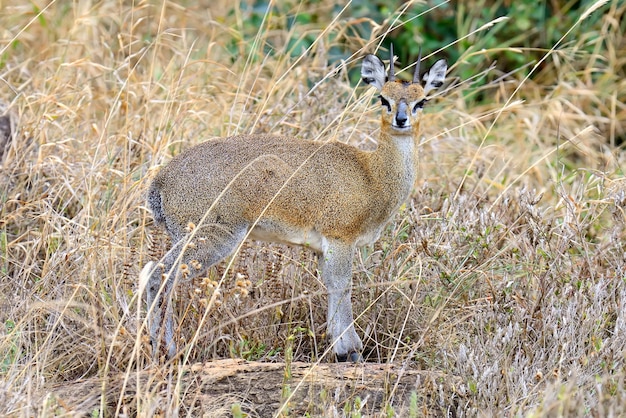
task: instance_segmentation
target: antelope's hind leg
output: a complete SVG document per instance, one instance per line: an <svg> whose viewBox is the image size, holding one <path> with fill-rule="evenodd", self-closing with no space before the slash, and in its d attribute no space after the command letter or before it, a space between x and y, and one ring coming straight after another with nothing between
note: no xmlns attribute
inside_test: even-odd
<svg viewBox="0 0 626 418"><path fill-rule="evenodd" d="M246 236L248 229L247 225L241 224L232 226L221 224L212 224L200 228L194 234L177 241L164 258L161 265L153 269L147 287L147 302L150 336L154 360L159 356L161 339L164 339L166 351L169 359L175 357L178 351L174 338L174 328L172 292L176 282L181 277L183 269L185 278L191 279L200 275L212 266L233 253Z"/></svg>

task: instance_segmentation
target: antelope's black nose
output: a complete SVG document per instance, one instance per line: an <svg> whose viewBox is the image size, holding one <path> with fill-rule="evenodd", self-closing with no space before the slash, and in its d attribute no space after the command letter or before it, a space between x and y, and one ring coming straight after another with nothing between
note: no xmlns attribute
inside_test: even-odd
<svg viewBox="0 0 626 418"><path fill-rule="evenodd" d="M402 102L400 102L398 106L397 111L395 116L396 126L399 127L404 127L406 124L408 119L407 112L407 107L406 103Z"/></svg>

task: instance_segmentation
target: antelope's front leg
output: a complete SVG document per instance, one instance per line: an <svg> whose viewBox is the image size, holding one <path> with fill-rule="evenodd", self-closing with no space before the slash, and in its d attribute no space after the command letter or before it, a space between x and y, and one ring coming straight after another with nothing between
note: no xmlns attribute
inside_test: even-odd
<svg viewBox="0 0 626 418"><path fill-rule="evenodd" d="M347 361L358 362L362 361L361 351L362 343L354 328L354 323L351 299L352 265L352 261L355 250L354 245L344 244L336 241L332 242L326 241L323 245L320 261L323 280L328 291L327 330L332 339L333 349L338 361Z"/></svg>

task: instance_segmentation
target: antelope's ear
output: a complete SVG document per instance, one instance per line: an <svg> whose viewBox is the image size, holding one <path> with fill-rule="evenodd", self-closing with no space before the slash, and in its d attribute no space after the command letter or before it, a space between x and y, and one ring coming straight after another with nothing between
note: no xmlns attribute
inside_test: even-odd
<svg viewBox="0 0 626 418"><path fill-rule="evenodd" d="M363 81L367 84L369 84L375 87L380 91L387 80L384 64L377 56L369 54L365 57L362 63L361 70L361 76Z"/></svg>
<svg viewBox="0 0 626 418"><path fill-rule="evenodd" d="M428 72L423 75L424 87L424 94L426 94L430 91L436 89L442 85L445 79L447 68L447 62L443 59L438 61L430 68Z"/></svg>

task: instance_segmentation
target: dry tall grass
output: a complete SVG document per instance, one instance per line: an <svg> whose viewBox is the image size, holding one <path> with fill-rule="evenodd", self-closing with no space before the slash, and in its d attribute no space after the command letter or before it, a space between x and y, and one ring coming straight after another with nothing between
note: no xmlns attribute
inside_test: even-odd
<svg viewBox="0 0 626 418"><path fill-rule="evenodd" d="M17 416L69 414L62 401L44 397L49 388L87 377L134 373L147 367L149 355L138 276L141 266L163 252L163 237L151 229L151 217L144 206L144 192L152 173L179 151L208 138L238 133L269 132L323 140L332 137L366 148L376 146L378 112L369 89L349 83L348 72L365 52L372 52L381 38L361 39L352 34L349 6L337 19L296 28L299 33L317 36L314 47L299 57L285 53L289 33L279 29L281 16L268 16L255 39L243 36L246 14L222 1L183 7L171 2L34 2L19 0L0 5L0 98L10 111L16 128L0 167L0 414ZM354 305L367 362L395 362L461 379L466 397L455 402L455 416L619 416L626 410L626 279L625 231L626 185L622 176L623 154L616 144L626 130L626 44L623 33L626 5L614 0L594 13L604 13L600 37L577 26L547 58L527 81L492 69L495 81L480 89L488 104L476 104L471 84L453 89L429 104L422 149L421 178L412 199L374 248L364 248L355 267ZM294 360L324 361L327 345L323 328L325 297L313 257L305 250L251 243L240 252L222 284L223 264L203 280L179 287L177 311L182 341L195 341L189 348L189 363L233 357L282 362L288 349ZM355 55L345 63L328 65L326 52L335 44L349 45ZM78 395L94 398L92 414L116 412L94 393ZM125 407L142 416L151 414L148 391L139 403ZM173 396L161 410L173 412L184 400ZM406 416L390 397L387 409ZM392 22L385 22L373 35L383 36ZM440 396L418 390L418 400ZM465 64L462 60L452 66L451 78ZM332 1L320 1L316 7L332 9ZM262 53L269 46L279 53ZM163 374L174 369L166 363Z"/></svg>

